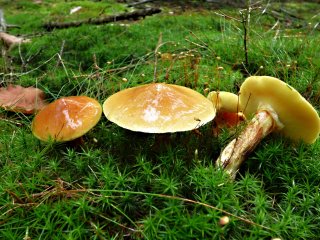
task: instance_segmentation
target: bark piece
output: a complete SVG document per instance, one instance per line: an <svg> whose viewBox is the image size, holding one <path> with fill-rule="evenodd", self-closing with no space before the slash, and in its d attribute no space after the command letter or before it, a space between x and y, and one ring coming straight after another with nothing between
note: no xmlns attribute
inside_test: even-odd
<svg viewBox="0 0 320 240"><path fill-rule="evenodd" d="M157 8L149 8L147 9L139 10L131 12L119 14L120 15L114 15L101 18L91 18L79 21L65 22L52 22L46 23L42 26L48 31L50 31L56 28L59 29L73 27L78 27L84 24L92 24L99 25L117 21L133 19L134 20L136 20L142 17L143 17L159 13L161 12L161 9Z"/></svg>

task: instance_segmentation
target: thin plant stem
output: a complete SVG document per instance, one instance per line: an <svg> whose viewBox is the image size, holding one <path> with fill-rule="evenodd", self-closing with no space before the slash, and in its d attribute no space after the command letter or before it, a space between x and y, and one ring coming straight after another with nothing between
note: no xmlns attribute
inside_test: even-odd
<svg viewBox="0 0 320 240"><path fill-rule="evenodd" d="M176 200L190 203L206 207L221 212L226 215L233 217L248 224L260 227L264 229L269 231L273 231L271 228L264 226L254 222L242 217L240 217L227 211L211 205L201 202L190 199L174 196L169 195L152 193L140 192L133 191L117 190L102 190L92 189L88 189L86 190L90 193L99 192L104 192L123 193L132 194L150 196L163 198L172 199Z"/></svg>

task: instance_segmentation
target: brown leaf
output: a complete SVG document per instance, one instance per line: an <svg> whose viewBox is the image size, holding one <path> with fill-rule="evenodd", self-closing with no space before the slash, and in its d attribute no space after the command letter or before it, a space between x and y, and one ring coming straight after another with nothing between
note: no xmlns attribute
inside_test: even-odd
<svg viewBox="0 0 320 240"><path fill-rule="evenodd" d="M0 88L0 106L5 109L9 111L19 112L27 114L31 114L40 110L48 103L43 99L45 99L45 95L43 91L37 88L31 87L25 88L21 86L17 85L10 85L6 88Z"/></svg>
<svg viewBox="0 0 320 240"><path fill-rule="evenodd" d="M4 32L0 32L0 38L6 47L10 49L11 48L15 45L23 43L28 43L32 40L29 39L26 39L21 37L17 37Z"/></svg>

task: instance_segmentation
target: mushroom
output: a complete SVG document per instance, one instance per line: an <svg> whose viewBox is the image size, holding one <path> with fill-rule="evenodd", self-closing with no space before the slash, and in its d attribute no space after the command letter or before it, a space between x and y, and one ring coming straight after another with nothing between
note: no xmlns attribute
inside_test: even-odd
<svg viewBox="0 0 320 240"><path fill-rule="evenodd" d="M32 133L39 139L45 141L53 140L58 142L71 141L83 135L96 125L101 117L102 111L101 105L94 99L84 96L72 96L61 98L51 103L41 110L35 117L32 123Z"/></svg>
<svg viewBox="0 0 320 240"><path fill-rule="evenodd" d="M205 97L201 94L193 90L186 87L171 84L159 83L151 83L123 90L110 96L103 104L103 111L107 119L126 129L134 131L149 133L168 133L193 130L211 121L215 116L215 109L212 103Z"/></svg>
<svg viewBox="0 0 320 240"><path fill-rule="evenodd" d="M220 91L212 91L208 94L207 98L213 103L217 110L217 115L215 118L215 122L216 122L218 126L223 126L232 127L238 125L240 122L245 120L245 116L241 111L240 113L239 104L239 96L235 94L230 92Z"/></svg>
<svg viewBox="0 0 320 240"><path fill-rule="evenodd" d="M221 167L234 178L241 164L245 159L246 155L251 152L260 141L271 132L279 132L295 141L302 141L309 144L314 143L318 137L320 132L320 119L317 112L308 101L299 94L295 89L279 79L267 76L253 76L246 79L241 86L240 91L239 106L247 118L253 116L252 120L240 135L229 143L221 153L217 161L217 166Z"/></svg>

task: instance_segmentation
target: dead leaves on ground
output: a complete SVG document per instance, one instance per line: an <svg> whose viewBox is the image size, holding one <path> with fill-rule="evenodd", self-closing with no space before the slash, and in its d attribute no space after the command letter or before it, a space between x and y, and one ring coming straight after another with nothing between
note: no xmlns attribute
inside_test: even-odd
<svg viewBox="0 0 320 240"><path fill-rule="evenodd" d="M24 87L17 85L9 85L8 87L4 87L0 88L0 106L6 110L16 112L27 114L32 114L40 110L48 104L45 100L45 95L43 91L37 88L31 87L24 88Z"/></svg>
<svg viewBox="0 0 320 240"><path fill-rule="evenodd" d="M22 37L18 37L4 32L0 32L0 40L2 41L4 45L7 49L11 49L13 46L18 45L24 43L28 43L32 40L29 39L26 39Z"/></svg>

